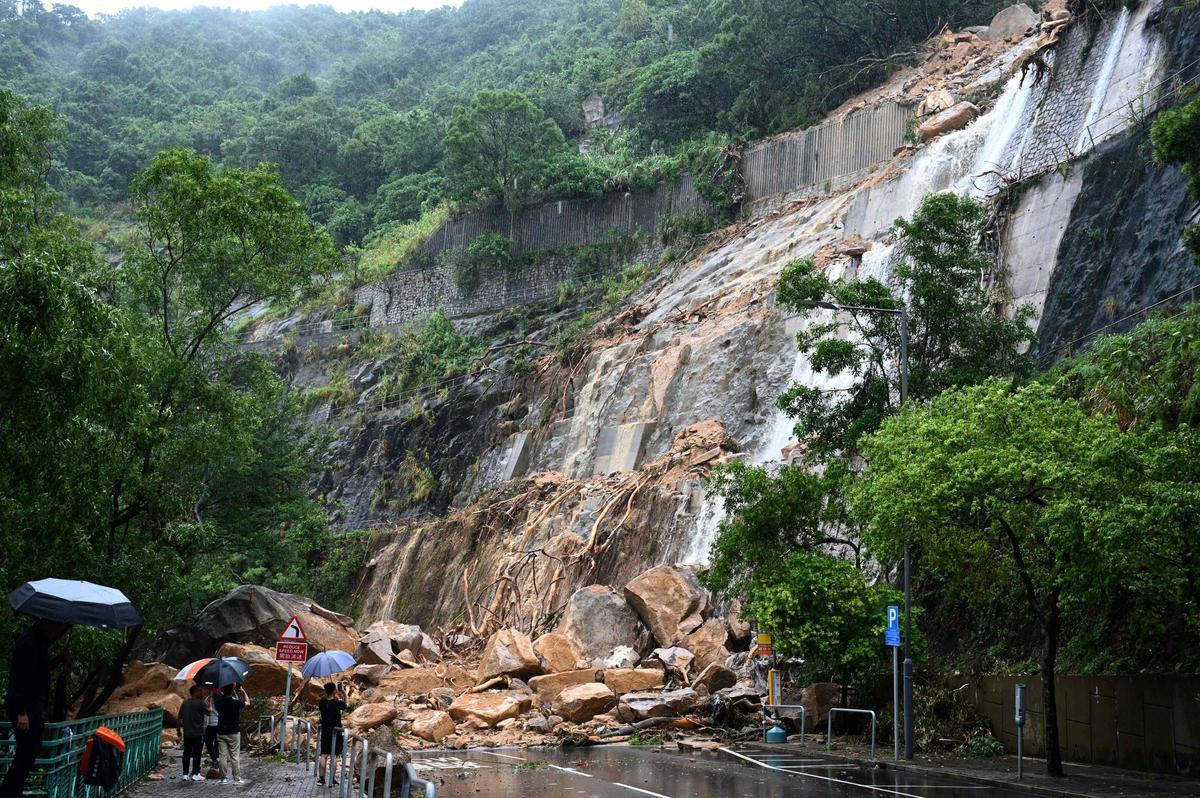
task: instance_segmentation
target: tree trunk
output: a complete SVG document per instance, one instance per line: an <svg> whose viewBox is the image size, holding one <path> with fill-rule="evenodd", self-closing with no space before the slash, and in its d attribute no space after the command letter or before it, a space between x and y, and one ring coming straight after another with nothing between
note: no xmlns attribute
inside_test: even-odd
<svg viewBox="0 0 1200 798"><path fill-rule="evenodd" d="M1044 737L1046 750L1047 774L1054 777L1060 777L1064 775L1062 764L1057 718L1055 677L1059 626L1059 611L1056 597L1047 610L1045 621L1045 636L1042 668Z"/></svg>
<svg viewBox="0 0 1200 798"><path fill-rule="evenodd" d="M138 626L128 631L125 644L110 667L108 675L101 688L91 700L81 706L75 718L82 718L97 715L104 704L119 685L125 663L129 660L135 646L141 635L142 627Z"/></svg>

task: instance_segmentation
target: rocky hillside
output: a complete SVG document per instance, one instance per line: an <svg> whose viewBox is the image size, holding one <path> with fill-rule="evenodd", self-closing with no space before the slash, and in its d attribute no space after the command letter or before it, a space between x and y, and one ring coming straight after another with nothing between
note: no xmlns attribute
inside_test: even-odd
<svg viewBox="0 0 1200 798"><path fill-rule="evenodd" d="M815 381L806 361L795 354L796 322L775 309L772 292L781 268L795 258L812 257L834 276L890 276L893 219L908 216L929 192L954 191L988 203L993 241L1006 274L1011 309L1030 303L1038 314L1037 356L1048 363L1084 335L1200 281L1200 271L1181 247L1180 228L1198 213L1178 168L1157 166L1146 155L1147 122L1176 89L1200 76L1200 16L1182 3L1144 2L1099 15L1052 2L1039 16L1022 5L1003 10L989 26L944 33L927 44L921 62L839 109L835 116L888 101L915 106L919 123L907 145L846 189L779 196L721 231L689 240L635 242L586 285L566 286L558 299L449 319L454 329L327 331L331 310L259 325L251 335L277 350L279 366L311 400L312 416L336 433L318 489L341 530L374 529L355 604L360 626L387 619L481 635L511 627L533 636L555 627L579 587L624 584L651 565L706 561L721 510L704 498L703 477L713 465L736 455L759 463L787 459L791 425L774 408L774 398L790 380Z"/></svg>

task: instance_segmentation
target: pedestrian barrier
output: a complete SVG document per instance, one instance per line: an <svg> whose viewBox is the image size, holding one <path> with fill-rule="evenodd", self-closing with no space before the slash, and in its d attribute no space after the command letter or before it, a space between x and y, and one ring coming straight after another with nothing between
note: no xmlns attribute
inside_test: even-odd
<svg viewBox="0 0 1200 798"><path fill-rule="evenodd" d="M142 712L113 714L46 724L41 754L36 760L27 783L26 792L49 798L100 798L118 793L137 781L157 764L160 756L163 720L162 708ZM102 787L84 785L78 772L86 741L101 725L117 731L124 741L126 748L121 776L113 790L106 793ZM12 724L5 722L0 724L0 772L5 774L12 762L15 741L11 735Z"/></svg>
<svg viewBox="0 0 1200 798"><path fill-rule="evenodd" d="M339 798L373 798L376 767L370 766L372 757L368 740L358 735L352 735L347 740L342 749L339 771L341 778L338 794ZM412 786L420 786L424 791L424 798L436 798L436 786L434 782L419 777L412 763L405 763L404 768L404 778L400 788L400 798L410 798ZM392 752L384 752L383 798L389 798L392 791L394 760ZM357 791L354 784L353 775L356 750L361 761Z"/></svg>
<svg viewBox="0 0 1200 798"><path fill-rule="evenodd" d="M314 728L312 723L305 719L293 716L285 716L283 723L292 722L292 738L295 742L296 752L296 764L300 765L302 761L301 756L303 751L303 762L306 773L311 766L315 764L314 749ZM304 738L303 747L301 743L301 730L302 726L304 730ZM280 751L286 755L286 751Z"/></svg>
<svg viewBox="0 0 1200 798"><path fill-rule="evenodd" d="M849 713L866 714L871 717L871 755L872 759L876 759L876 713L872 710L834 707L830 709L828 720L827 743L827 750L831 750L832 742L832 726L835 713Z"/></svg>
<svg viewBox="0 0 1200 798"><path fill-rule="evenodd" d="M275 719L273 715L263 715L258 718L256 729L256 737L261 737L262 733L263 722L266 721L268 725L269 741L269 746L274 745L275 737Z"/></svg>
<svg viewBox="0 0 1200 798"><path fill-rule="evenodd" d="M765 730L768 720L766 710L793 709L800 709L800 729L801 745L803 745L803 737L805 732L806 722L806 708L801 704L764 704L764 718L763 725ZM774 718L779 719L777 712Z"/></svg>

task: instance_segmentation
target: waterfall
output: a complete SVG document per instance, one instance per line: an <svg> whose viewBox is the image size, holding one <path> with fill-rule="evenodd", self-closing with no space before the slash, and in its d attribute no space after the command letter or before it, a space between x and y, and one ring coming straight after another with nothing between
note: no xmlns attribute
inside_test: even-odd
<svg viewBox="0 0 1200 798"><path fill-rule="evenodd" d="M1076 154L1084 152L1089 146L1091 138L1091 127L1095 122L1103 109L1118 58L1123 45L1131 14L1129 7L1123 7L1115 27L1109 37L1100 71L1093 85L1085 118L1075 149Z"/></svg>
<svg viewBox="0 0 1200 798"><path fill-rule="evenodd" d="M979 200L989 197L1000 185L1003 175L1010 174L1019 154L1009 156L1010 143L1025 118L1025 112L1032 90L1032 80L1026 82L1021 75L1016 75L1007 82L995 106L974 123L982 128L982 143L973 163L970 176L966 177L967 184L958 186L958 191Z"/></svg>

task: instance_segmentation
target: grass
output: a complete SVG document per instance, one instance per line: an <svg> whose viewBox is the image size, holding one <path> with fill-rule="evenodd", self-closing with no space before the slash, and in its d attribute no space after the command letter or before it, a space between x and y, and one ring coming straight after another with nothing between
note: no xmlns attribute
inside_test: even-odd
<svg viewBox="0 0 1200 798"><path fill-rule="evenodd" d="M660 736L646 733L641 730L637 730L630 736L628 741L631 746L639 746L658 747L664 745L664 738Z"/></svg>
<svg viewBox="0 0 1200 798"><path fill-rule="evenodd" d="M368 284L381 281L396 271L417 252L417 248L449 218L448 206L441 206L425 213L416 220L390 228L377 237L362 249L354 276L359 284Z"/></svg>

